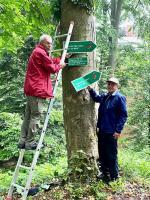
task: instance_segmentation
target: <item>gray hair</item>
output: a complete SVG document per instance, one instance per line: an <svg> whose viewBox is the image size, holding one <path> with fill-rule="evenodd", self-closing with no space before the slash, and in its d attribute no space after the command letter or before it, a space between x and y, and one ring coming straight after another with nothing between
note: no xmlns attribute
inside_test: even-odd
<svg viewBox="0 0 150 200"><path fill-rule="evenodd" d="M46 40L50 41L48 40L52 41L52 37L50 35L45 34L41 35L41 36L39 40L39 43L44 42L42 41Z"/></svg>

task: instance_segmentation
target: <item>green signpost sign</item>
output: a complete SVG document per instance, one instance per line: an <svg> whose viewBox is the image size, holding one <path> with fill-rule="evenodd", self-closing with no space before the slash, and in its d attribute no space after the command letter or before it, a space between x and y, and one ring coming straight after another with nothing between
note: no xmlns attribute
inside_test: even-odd
<svg viewBox="0 0 150 200"><path fill-rule="evenodd" d="M73 86L77 92L83 89L85 89L85 88L93 83L97 82L100 78L101 76L101 72L95 71L93 71L89 73L82 77L76 79L72 81L71 82Z"/></svg>
<svg viewBox="0 0 150 200"><path fill-rule="evenodd" d="M69 44L67 52L70 53L80 53L87 52L91 52L96 48L96 44L91 41L70 41Z"/></svg>
<svg viewBox="0 0 150 200"><path fill-rule="evenodd" d="M68 65L71 66L84 66L88 64L88 60L87 57L77 57L75 58L69 58L68 61Z"/></svg>

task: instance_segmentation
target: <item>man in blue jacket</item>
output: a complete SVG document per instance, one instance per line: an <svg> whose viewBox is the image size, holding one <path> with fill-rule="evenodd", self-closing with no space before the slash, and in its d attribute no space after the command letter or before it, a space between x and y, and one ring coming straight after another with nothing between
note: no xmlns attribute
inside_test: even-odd
<svg viewBox="0 0 150 200"><path fill-rule="evenodd" d="M99 154L100 170L102 173L100 177L98 177L104 180L116 180L118 177L118 171L117 150L117 141L120 136L127 118L127 114L126 99L118 90L119 84L119 82L117 78L112 77L107 81L107 85L108 93L104 94L97 94L93 88L89 87L88 88L89 92L94 102L96 102L100 103L100 105L98 111L98 117L97 128L99 129L98 134L98 148Z"/></svg>

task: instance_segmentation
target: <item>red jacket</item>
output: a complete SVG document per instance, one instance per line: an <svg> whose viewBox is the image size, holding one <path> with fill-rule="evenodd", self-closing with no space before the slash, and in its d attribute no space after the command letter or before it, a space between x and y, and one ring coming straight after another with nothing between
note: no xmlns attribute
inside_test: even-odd
<svg viewBox="0 0 150 200"><path fill-rule="evenodd" d="M41 45L39 44L33 51L29 59L25 80L24 87L24 91L25 95L30 96L34 96L42 98L52 98L53 96L52 87L52 83L50 78L50 74L53 73L57 73L60 69L60 59L58 58L53 58L49 57L48 53L45 48Z"/></svg>

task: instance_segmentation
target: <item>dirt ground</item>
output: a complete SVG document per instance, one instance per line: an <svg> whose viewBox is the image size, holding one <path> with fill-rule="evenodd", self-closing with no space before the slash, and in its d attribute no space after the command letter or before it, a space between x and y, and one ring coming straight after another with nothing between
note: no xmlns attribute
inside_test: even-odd
<svg viewBox="0 0 150 200"><path fill-rule="evenodd" d="M149 188L145 188L145 187L134 182L130 183L131 182L126 182L125 189L123 192L117 193L113 193L110 188L110 191L108 191L108 195L106 199L107 200L150 200L150 193ZM62 187L58 186L46 191L42 191L38 193L34 196L30 196L27 200L65 200L74 200L69 195L68 191L65 191ZM100 199L95 199L95 198L91 196L87 196L79 199L84 200L102 200ZM21 200L20 196L14 195L16 196L12 199L15 200Z"/></svg>

